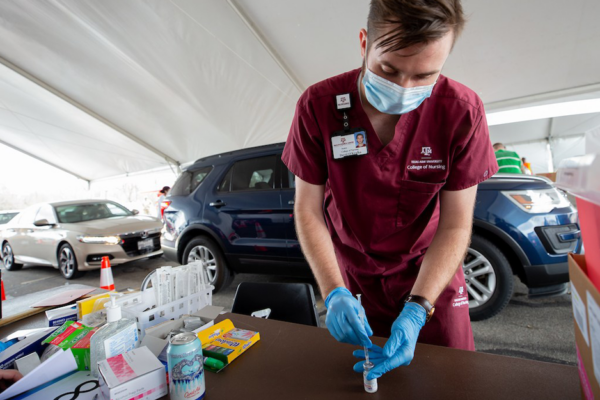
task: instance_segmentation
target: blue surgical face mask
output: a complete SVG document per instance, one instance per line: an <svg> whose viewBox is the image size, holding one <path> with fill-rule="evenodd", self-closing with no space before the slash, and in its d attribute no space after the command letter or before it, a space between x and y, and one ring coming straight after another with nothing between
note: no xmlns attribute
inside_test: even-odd
<svg viewBox="0 0 600 400"><path fill-rule="evenodd" d="M436 82L430 85L410 88L405 88L387 80L377 75L370 70L366 64L367 54L365 54L365 71L362 82L365 88L365 92L367 99L372 106L382 113L398 115L407 113L417 108L426 99L430 97Z"/></svg>

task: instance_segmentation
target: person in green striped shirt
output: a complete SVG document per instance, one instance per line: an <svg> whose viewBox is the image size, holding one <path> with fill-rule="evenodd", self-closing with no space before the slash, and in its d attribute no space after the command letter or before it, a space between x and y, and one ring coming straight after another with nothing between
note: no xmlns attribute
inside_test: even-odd
<svg viewBox="0 0 600 400"><path fill-rule="evenodd" d="M495 153L496 159L498 163L499 167L498 173L506 173L523 174L524 172L524 168L520 157L515 151L507 150L503 143L497 143L493 145Z"/></svg>

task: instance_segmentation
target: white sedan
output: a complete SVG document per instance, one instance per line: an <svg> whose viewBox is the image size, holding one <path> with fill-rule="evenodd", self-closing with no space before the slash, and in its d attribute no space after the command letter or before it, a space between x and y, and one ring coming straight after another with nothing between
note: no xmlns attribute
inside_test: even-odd
<svg viewBox="0 0 600 400"><path fill-rule="evenodd" d="M131 211L116 202L104 200L84 200L41 204L25 209L4 226L0 238L4 267L9 271L19 270L24 264L46 265L59 269L66 279L71 279L80 275L82 271L100 268L102 257L109 256L112 266L130 261L162 255L160 240L162 224L156 217L139 215L136 210Z"/></svg>

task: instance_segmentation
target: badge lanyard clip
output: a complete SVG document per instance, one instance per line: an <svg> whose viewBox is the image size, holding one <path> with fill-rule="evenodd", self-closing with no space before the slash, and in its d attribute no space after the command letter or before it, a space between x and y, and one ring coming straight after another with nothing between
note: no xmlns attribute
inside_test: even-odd
<svg viewBox="0 0 600 400"><path fill-rule="evenodd" d="M345 133L350 131L348 112L351 108L351 97L349 92L344 94L336 95L336 107L338 111L342 112L343 116L343 124Z"/></svg>
<svg viewBox="0 0 600 400"><path fill-rule="evenodd" d="M343 116L344 122L343 121L344 131L346 132L350 132L349 121L349 120L348 116L346 112L343 112Z"/></svg>

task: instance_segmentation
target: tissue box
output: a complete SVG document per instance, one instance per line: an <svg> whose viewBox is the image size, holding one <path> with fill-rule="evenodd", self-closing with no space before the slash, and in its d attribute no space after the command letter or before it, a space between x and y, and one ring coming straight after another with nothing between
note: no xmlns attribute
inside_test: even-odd
<svg viewBox="0 0 600 400"><path fill-rule="evenodd" d="M140 399L149 400L158 399L167 394L166 370L162 364L151 352L148 348L144 346L99 362L99 378L100 390L105 400L119 400Z"/></svg>

